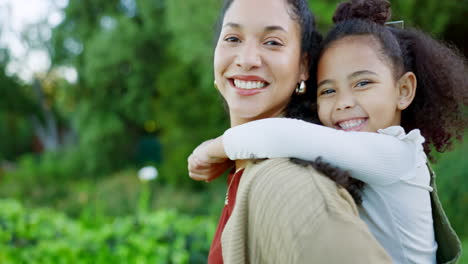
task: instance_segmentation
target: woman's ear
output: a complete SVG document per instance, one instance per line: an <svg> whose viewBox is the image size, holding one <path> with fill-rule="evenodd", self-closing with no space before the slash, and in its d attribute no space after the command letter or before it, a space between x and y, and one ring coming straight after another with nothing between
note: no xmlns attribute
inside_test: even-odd
<svg viewBox="0 0 468 264"><path fill-rule="evenodd" d="M398 103L397 107L399 110L403 110L407 108L412 102L414 99L416 92L417 84L417 80L415 74L412 72L407 72L399 79L398 84Z"/></svg>
<svg viewBox="0 0 468 264"><path fill-rule="evenodd" d="M299 76L301 81L305 81L309 79L309 56L307 55L303 55L305 56L302 56L300 67L300 76Z"/></svg>

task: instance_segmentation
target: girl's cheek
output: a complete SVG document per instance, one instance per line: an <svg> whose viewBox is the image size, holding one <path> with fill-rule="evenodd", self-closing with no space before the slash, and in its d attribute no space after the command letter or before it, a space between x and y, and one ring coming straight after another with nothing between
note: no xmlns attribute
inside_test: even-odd
<svg viewBox="0 0 468 264"><path fill-rule="evenodd" d="M324 119L323 108L321 104L319 102L317 105L317 112L319 119L322 124L325 124Z"/></svg>

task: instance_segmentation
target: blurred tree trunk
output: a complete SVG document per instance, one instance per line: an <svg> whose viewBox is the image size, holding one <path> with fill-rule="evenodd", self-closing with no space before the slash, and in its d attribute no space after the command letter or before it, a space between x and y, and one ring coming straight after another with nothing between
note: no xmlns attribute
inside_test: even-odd
<svg viewBox="0 0 468 264"><path fill-rule="evenodd" d="M30 117L36 135L39 139L45 151L57 151L60 145L60 140L59 136L57 123L57 119L54 113L51 108L48 104L44 95L43 88L41 83L39 79L35 78L33 82L32 87L36 97L39 107L40 113L34 114Z"/></svg>

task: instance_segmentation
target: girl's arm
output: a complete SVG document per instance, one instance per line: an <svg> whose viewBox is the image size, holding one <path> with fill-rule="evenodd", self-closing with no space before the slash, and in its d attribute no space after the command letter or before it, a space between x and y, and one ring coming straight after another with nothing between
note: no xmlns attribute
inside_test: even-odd
<svg viewBox="0 0 468 264"><path fill-rule="evenodd" d="M189 176L193 179L199 181L206 181L208 182L218 177L223 174L226 170L234 166L234 162L231 160L229 160L224 150L222 141L222 137L218 137L204 142L197 147L188 158L188 166Z"/></svg>
<svg viewBox="0 0 468 264"><path fill-rule="evenodd" d="M370 184L384 185L393 183L411 171L417 161L416 156L420 150L416 147L414 142L402 140L392 136L377 133L363 132L346 132L294 119L282 118L270 118L251 122L231 128L224 133L222 140L226 154L232 160L242 159L263 158L292 157L312 161L321 156L323 160L350 172L351 176L364 182Z"/></svg>

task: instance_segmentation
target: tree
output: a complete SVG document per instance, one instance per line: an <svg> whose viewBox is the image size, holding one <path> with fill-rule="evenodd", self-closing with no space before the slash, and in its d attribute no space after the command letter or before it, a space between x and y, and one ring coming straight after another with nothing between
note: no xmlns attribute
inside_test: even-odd
<svg viewBox="0 0 468 264"><path fill-rule="evenodd" d="M37 110L37 105L27 94L27 86L21 84L20 80L15 76L8 75L6 71L6 67L10 61L10 57L7 50L1 48L0 53L0 125L0 137L4 140L0 140L0 162L4 159L12 160L22 153L31 151L32 138L31 125L21 117L25 116L30 116Z"/></svg>

